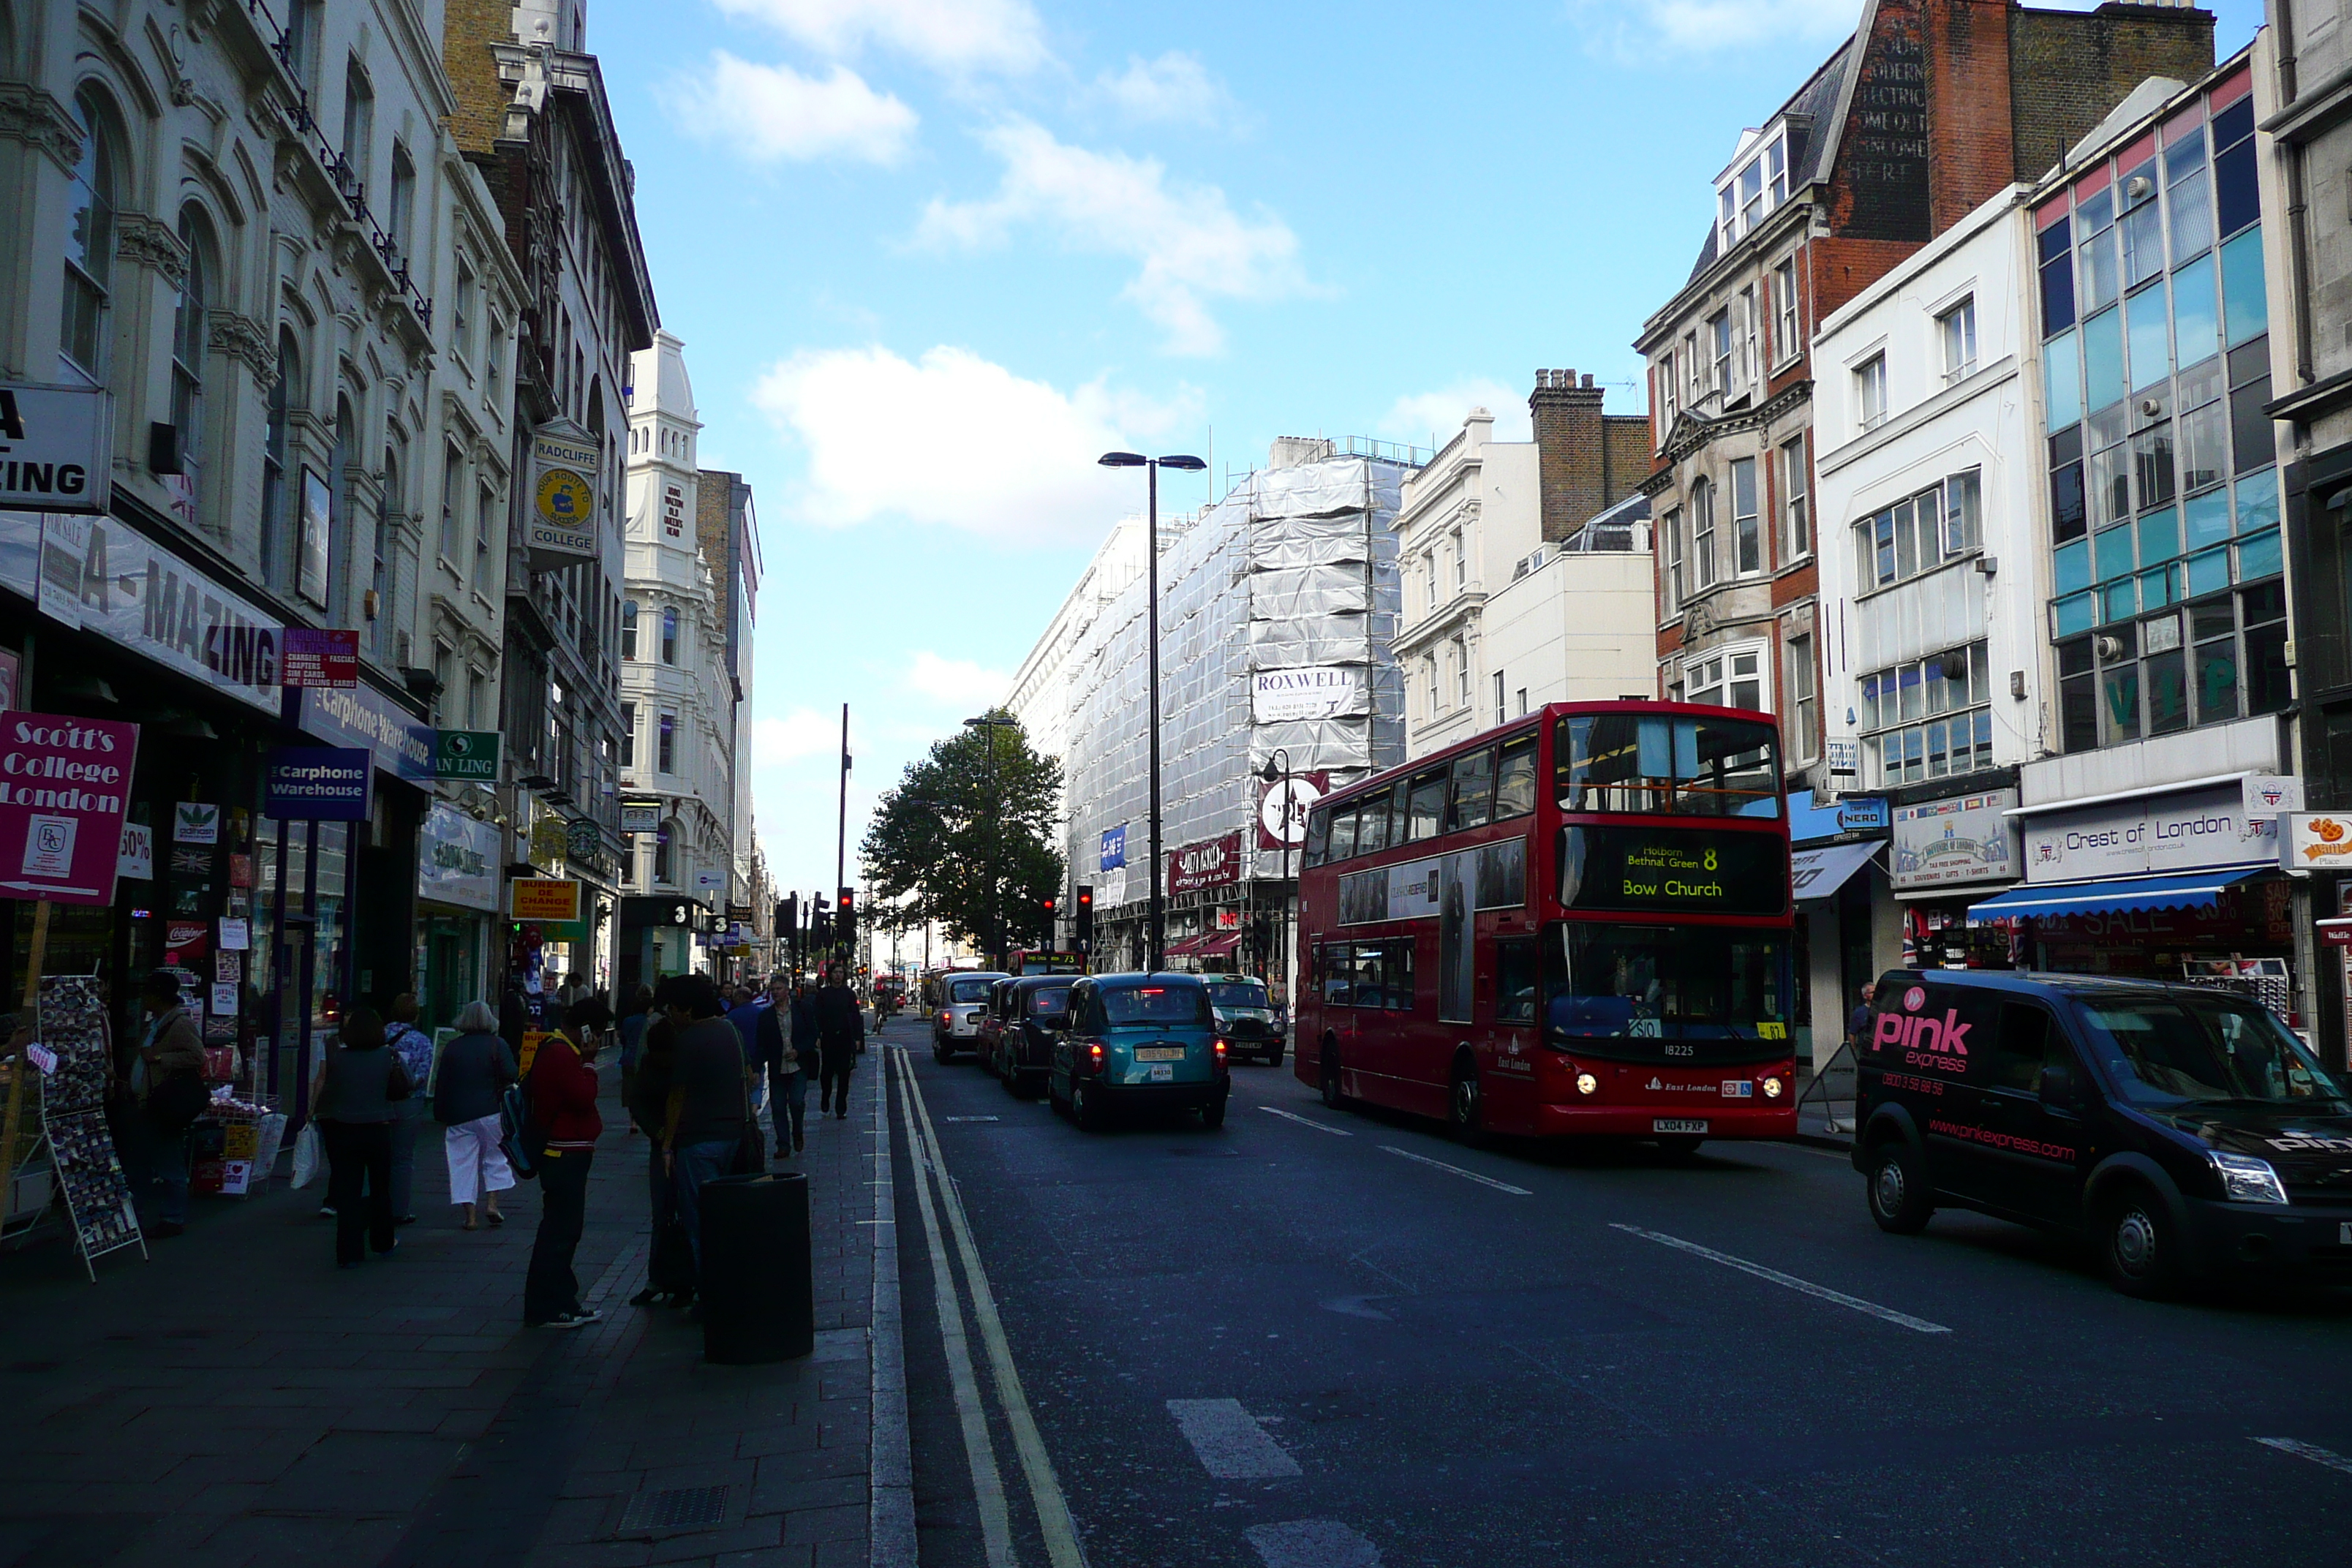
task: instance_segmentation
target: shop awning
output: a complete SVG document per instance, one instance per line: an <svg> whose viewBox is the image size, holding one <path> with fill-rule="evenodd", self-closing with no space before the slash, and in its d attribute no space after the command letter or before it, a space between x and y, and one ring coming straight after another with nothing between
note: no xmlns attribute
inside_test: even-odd
<svg viewBox="0 0 2352 1568"><path fill-rule="evenodd" d="M1830 846L1792 851L1791 858L1792 898L1800 902L1825 900L1834 895L1846 880L1878 854L1883 846L1879 841Z"/></svg>
<svg viewBox="0 0 2352 1568"><path fill-rule="evenodd" d="M1202 942L1196 951L1197 956L1205 958L1224 956L1235 952L1242 939L1237 931L1214 936Z"/></svg>
<svg viewBox="0 0 2352 1568"><path fill-rule="evenodd" d="M1164 950L1164 956L1169 957L1190 956L1199 950L1202 938L1198 935L1170 943Z"/></svg>
<svg viewBox="0 0 2352 1568"><path fill-rule="evenodd" d="M1971 921L1994 918L2124 912L2170 909L2211 908L2222 889L2263 873L2268 868L2250 867L2191 873L2018 887L1969 907L1967 916Z"/></svg>

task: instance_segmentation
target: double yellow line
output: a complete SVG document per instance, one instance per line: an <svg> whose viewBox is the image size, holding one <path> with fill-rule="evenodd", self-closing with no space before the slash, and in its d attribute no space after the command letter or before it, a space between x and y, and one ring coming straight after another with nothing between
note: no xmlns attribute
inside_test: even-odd
<svg viewBox="0 0 2352 1568"><path fill-rule="evenodd" d="M917 1200L928 1247L939 1318L990 1568L1016 1568L1009 1510L967 1337L965 1296L991 1370L995 1393L1026 1482L1050 1568L1084 1568L1085 1561L1066 1503L1034 1418L957 1189L947 1170L920 1086L904 1047L887 1049L900 1092L898 1106L915 1165ZM960 1292L940 1225L942 1211L961 1267L965 1289Z"/></svg>

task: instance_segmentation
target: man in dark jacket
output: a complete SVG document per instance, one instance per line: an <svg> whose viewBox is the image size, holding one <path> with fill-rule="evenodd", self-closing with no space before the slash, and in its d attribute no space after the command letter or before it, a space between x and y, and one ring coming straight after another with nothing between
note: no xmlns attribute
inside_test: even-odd
<svg viewBox="0 0 2352 1568"><path fill-rule="evenodd" d="M804 1119L808 1058L801 1055L793 1001L788 981L781 973L771 980L771 1005L759 1013L755 1032L755 1058L757 1067L767 1073L770 1088L769 1104L776 1140L775 1159L782 1161L804 1149Z"/></svg>
<svg viewBox="0 0 2352 1568"><path fill-rule="evenodd" d="M169 1238L183 1233L187 1216L189 1176L186 1156L186 1130L205 1103L203 1044L198 1024L182 1004L178 979L171 970L158 969L149 973L142 986L142 1000L152 1018L138 1046L132 1070L132 1086L137 1100L136 1131L122 1151L146 1235ZM146 1186L152 1181L163 1190L152 1210Z"/></svg>
<svg viewBox="0 0 2352 1568"><path fill-rule="evenodd" d="M662 1137L666 1170L672 1179L677 1213L694 1253L698 1279L701 1254L700 1193L707 1182L730 1173L751 1127L750 1084L740 1036L725 1018L719 989L707 975L683 975L667 980L658 1000L677 1029L672 1079Z"/></svg>
<svg viewBox="0 0 2352 1568"><path fill-rule="evenodd" d="M816 993L815 1008L819 1037L821 1073L820 1114L830 1109L837 1119L845 1119L849 1079L864 1041L864 1020L855 994L844 980L840 964L828 970L828 983Z"/></svg>

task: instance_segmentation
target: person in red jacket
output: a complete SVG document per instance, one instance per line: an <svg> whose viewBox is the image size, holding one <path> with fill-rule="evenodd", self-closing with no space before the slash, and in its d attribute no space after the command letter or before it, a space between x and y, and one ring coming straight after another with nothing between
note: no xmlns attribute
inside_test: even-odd
<svg viewBox="0 0 2352 1568"><path fill-rule="evenodd" d="M598 1079L593 1065L600 1037L572 1016L590 1005L582 1002L567 1011L562 1026L541 1040L527 1083L531 1116L548 1139L540 1167L541 1217L528 1270L524 1297L524 1318L527 1325L576 1330L602 1317L581 1303L572 1257L583 1228L587 1181L602 1124L597 1107Z"/></svg>

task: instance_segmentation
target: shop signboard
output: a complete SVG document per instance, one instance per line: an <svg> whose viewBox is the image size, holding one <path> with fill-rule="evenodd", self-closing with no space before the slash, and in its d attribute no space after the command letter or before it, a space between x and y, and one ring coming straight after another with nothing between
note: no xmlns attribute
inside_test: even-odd
<svg viewBox="0 0 2352 1568"><path fill-rule="evenodd" d="M2023 832L2026 881L2038 884L2161 872L2278 863L2280 853L2276 817L2248 817L2241 787L2234 784L2032 816Z"/></svg>
<svg viewBox="0 0 2352 1568"><path fill-rule="evenodd" d="M555 570L597 557L594 477L604 458L595 437L564 422L535 430L531 438L529 509L526 520L526 547L535 570Z"/></svg>
<svg viewBox="0 0 2352 1568"><path fill-rule="evenodd" d="M121 845L118 857L118 877L130 879L152 880L153 846L153 830L150 825L127 822L122 825Z"/></svg>
<svg viewBox="0 0 2352 1568"><path fill-rule="evenodd" d="M494 824L478 821L445 802L436 802L420 826L418 897L444 903L491 912L497 911L500 830Z"/></svg>
<svg viewBox="0 0 2352 1568"><path fill-rule="evenodd" d="M2352 813L2330 812L2291 812L2279 815L2279 863L2284 869L2300 871L2352 869Z"/></svg>
<svg viewBox="0 0 2352 1568"><path fill-rule="evenodd" d="M1235 884L1241 879L1243 855L1240 832L1236 831L1217 838L1182 847L1168 854L1168 893L1174 895Z"/></svg>
<svg viewBox="0 0 2352 1568"><path fill-rule="evenodd" d="M499 732L453 730L434 731L434 776L437 779L497 784L500 770L500 736Z"/></svg>
<svg viewBox="0 0 2352 1568"><path fill-rule="evenodd" d="M38 588L39 609L52 620L92 634L273 716L279 711L279 617L217 584L117 519L49 514L44 521Z"/></svg>
<svg viewBox="0 0 2352 1568"><path fill-rule="evenodd" d="M625 801L621 805L621 831L625 834L660 832L662 807L660 801Z"/></svg>
<svg viewBox="0 0 2352 1568"><path fill-rule="evenodd" d="M1099 869L1107 872L1126 867L1126 845L1127 825L1123 823L1101 832L1099 852Z"/></svg>
<svg viewBox="0 0 2352 1568"><path fill-rule="evenodd" d="M299 706L290 695L289 721L314 739L345 747L361 747L370 752L376 770L421 784L434 778L435 731L425 722L372 687L363 684L349 689L307 687L299 691Z"/></svg>
<svg viewBox="0 0 2352 1568"><path fill-rule="evenodd" d="M27 383L0 382L0 506L32 509L47 512L104 514L110 495L111 412L105 390Z"/></svg>
<svg viewBox="0 0 2352 1568"><path fill-rule="evenodd" d="M509 884L511 916L518 921L566 923L580 921L582 884L574 880L542 879L519 879Z"/></svg>
<svg viewBox="0 0 2352 1568"><path fill-rule="evenodd" d="M566 845L569 857L572 860L584 863L595 862L601 858L604 847L603 833L593 820L583 819L573 820L568 826Z"/></svg>
<svg viewBox="0 0 2352 1568"><path fill-rule="evenodd" d="M364 748L275 747L268 753L265 779L265 815L276 820L364 821L370 815L371 755Z"/></svg>
<svg viewBox="0 0 2352 1568"><path fill-rule="evenodd" d="M1893 884L1898 889L2015 881L2019 873L2017 819L2003 815L2019 805L2017 790L2002 789L1899 807L1894 810Z"/></svg>
<svg viewBox="0 0 2352 1568"><path fill-rule="evenodd" d="M1364 666L1329 665L1252 671L1252 721L1265 723L1322 720L1368 711L1369 671Z"/></svg>
<svg viewBox="0 0 2352 1568"><path fill-rule="evenodd" d="M0 896L86 905L111 904L120 866L126 803L133 771L140 727L134 724L15 710L0 713Z"/></svg>
<svg viewBox="0 0 2352 1568"><path fill-rule="evenodd" d="M359 631L355 628L290 626L282 629L280 650L281 685L289 688L352 689L359 684Z"/></svg>
<svg viewBox="0 0 2352 1568"><path fill-rule="evenodd" d="M27 599L37 599L43 520L38 512L0 510L0 585Z"/></svg>
<svg viewBox="0 0 2352 1568"><path fill-rule="evenodd" d="M1257 819L1257 847L1277 851L1286 846L1296 848L1304 845L1308 812L1328 791L1328 773L1319 771L1307 773L1292 773L1265 785L1261 793Z"/></svg>
<svg viewBox="0 0 2352 1568"><path fill-rule="evenodd" d="M1788 800L1792 844L1804 845L1855 836L1885 834L1889 826L1889 809L1885 797L1861 795L1826 798L1810 790L1790 791Z"/></svg>

